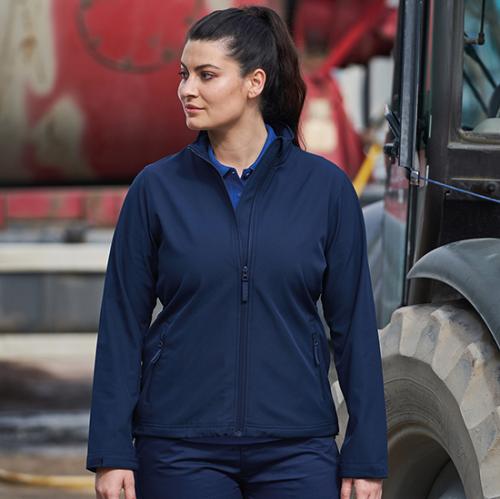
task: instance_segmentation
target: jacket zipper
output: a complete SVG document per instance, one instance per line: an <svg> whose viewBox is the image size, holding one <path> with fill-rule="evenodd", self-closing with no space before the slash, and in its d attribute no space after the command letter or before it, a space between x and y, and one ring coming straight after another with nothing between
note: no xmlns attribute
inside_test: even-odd
<svg viewBox="0 0 500 499"><path fill-rule="evenodd" d="M255 202L260 190L257 190L252 200L249 218L249 222L246 257L246 262L243 266L241 279L242 293L242 307L241 312L242 334L240 338L239 359L239 393L235 434L237 436L242 436L243 432L243 417L245 406L246 392L245 394L246 370L248 323L248 290L249 286L248 277L248 265L250 257L253 217Z"/></svg>
<svg viewBox="0 0 500 499"><path fill-rule="evenodd" d="M213 172L217 177L224 192L225 198L229 204L233 217L236 229L237 241L238 246L237 250L238 260L238 264L240 271L240 279L241 303L245 303L248 299L248 265L242 265L241 247L238 222L235 210L224 182L212 161L208 158L194 149L190 144L186 147L196 155L213 166ZM239 378L241 381L241 337L242 337L241 333L243 320L241 319L242 311L240 307L240 345L238 362L239 360ZM242 432L239 428L239 424L238 422L234 433L237 436L241 436ZM239 390L241 390L241 383L239 383ZM237 422L240 417L238 413L237 418Z"/></svg>
<svg viewBox="0 0 500 499"><path fill-rule="evenodd" d="M245 264L242 265L241 249L239 230L236 212L233 206L224 181L220 176L214 164L205 156L197 151L189 144L187 148L214 167L214 173L216 174L225 193L225 197L229 204L234 217L238 242L238 260L241 271L240 277L241 303L245 305L248 301L249 289L249 268L248 264L250 255L252 234L253 230L252 224L254 207L256 198L264 186L256 191L252 201L249 218L249 227L248 232L246 257ZM248 320L247 307L241 307L240 312L240 336L239 359L239 368L238 372L239 386L237 414L236 419L235 436L242 436L243 432L243 417L245 406L246 393L244 393L245 382L244 375L246 371L246 342L248 326ZM268 175L263 181L270 180L277 168L272 168ZM261 165L268 151L265 152L260 161ZM281 139L279 136L276 140Z"/></svg>
<svg viewBox="0 0 500 499"><path fill-rule="evenodd" d="M248 307L244 307L242 311L245 312L245 317L242 321L244 326L242 341L242 346L240 346L240 360L239 364L240 368L239 374L240 386L240 394L235 435L241 436L243 431L243 418L245 413L246 397L245 385L247 368L246 367L246 356L248 332ZM249 220L249 233L247 241L246 263L243 267L242 278L242 301L245 305L248 300L248 264L250 262L252 245L254 212L254 208L257 197L271 181L274 173L276 172L276 168L272 168L268 175L261 184L255 194L252 203Z"/></svg>

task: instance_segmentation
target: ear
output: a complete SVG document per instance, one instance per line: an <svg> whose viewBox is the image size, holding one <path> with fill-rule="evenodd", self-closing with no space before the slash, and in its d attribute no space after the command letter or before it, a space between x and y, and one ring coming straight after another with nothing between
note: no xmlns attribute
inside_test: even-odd
<svg viewBox="0 0 500 499"><path fill-rule="evenodd" d="M266 74L264 70L260 68L257 68L248 75L247 79L248 97L252 99L258 97L262 92L264 88L266 80Z"/></svg>

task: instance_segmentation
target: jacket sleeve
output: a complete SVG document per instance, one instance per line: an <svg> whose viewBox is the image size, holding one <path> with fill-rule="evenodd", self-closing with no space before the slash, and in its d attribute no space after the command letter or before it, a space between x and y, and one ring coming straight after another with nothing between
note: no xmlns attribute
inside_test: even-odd
<svg viewBox="0 0 500 499"><path fill-rule="evenodd" d="M132 417L140 390L142 346L143 337L149 327L156 300L155 286L157 269L157 254L148 207L148 198L145 188L146 175L144 168L133 180L124 199L113 235L106 270L99 320L92 389L86 469L93 472L99 467L137 469L138 464L132 439Z"/></svg>
<svg viewBox="0 0 500 499"><path fill-rule="evenodd" d="M334 359L340 385L346 404L349 417L345 437L340 454L339 476L355 478L386 478L388 474L387 430L382 367L378 332L372 287L367 255L367 247L364 218L357 194L348 176L342 171L338 193L330 204L330 232L326 247L327 267L324 273L322 299L324 315L331 334Z"/></svg>

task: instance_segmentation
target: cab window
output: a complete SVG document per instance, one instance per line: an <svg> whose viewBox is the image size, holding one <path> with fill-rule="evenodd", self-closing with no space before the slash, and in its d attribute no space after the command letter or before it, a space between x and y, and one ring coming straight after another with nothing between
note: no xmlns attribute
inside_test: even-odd
<svg viewBox="0 0 500 499"><path fill-rule="evenodd" d="M500 0L464 0L464 54L461 126L463 130L475 134L500 136Z"/></svg>

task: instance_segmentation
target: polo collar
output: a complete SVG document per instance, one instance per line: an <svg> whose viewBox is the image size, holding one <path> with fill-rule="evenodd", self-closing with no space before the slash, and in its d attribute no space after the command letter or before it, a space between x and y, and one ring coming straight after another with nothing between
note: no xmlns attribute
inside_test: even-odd
<svg viewBox="0 0 500 499"><path fill-rule="evenodd" d="M275 147L275 142L280 142L277 159L279 163L284 156L284 153L292 143L295 136L293 130L287 125L279 123L270 123L274 130L276 135L276 137L273 142L269 145L268 149ZM212 163L208 152L208 147L210 143L207 130L200 130L197 135L196 139L186 147L190 149L198 155L210 163ZM267 149L265 154L268 152Z"/></svg>
<svg viewBox="0 0 500 499"><path fill-rule="evenodd" d="M258 156L254 162L248 167L244 171L244 180L252 170L253 172L258 165L263 154L274 140L275 140L276 136L274 130L270 125L266 123L267 135L265 142ZM232 169L234 172L234 167L226 165L220 162L215 156L211 143L208 147L208 152L210 158L222 177L225 177Z"/></svg>

